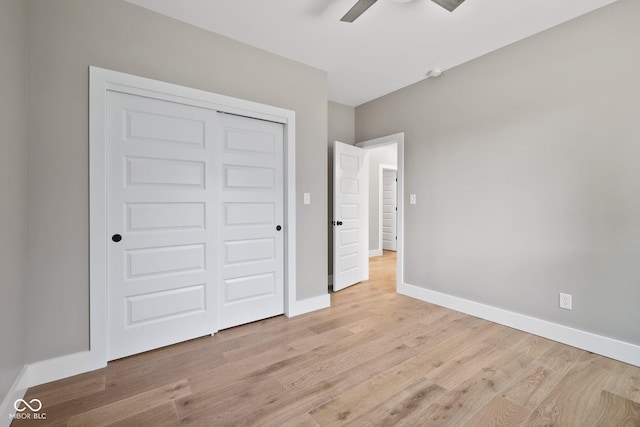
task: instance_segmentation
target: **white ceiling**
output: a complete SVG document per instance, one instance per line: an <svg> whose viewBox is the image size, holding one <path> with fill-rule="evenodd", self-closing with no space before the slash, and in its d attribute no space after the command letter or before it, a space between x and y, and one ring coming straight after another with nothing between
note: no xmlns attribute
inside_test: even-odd
<svg viewBox="0 0 640 427"><path fill-rule="evenodd" d="M612 0L468 0L451 13L429 0L421 0L400 4L385 0L380 0L352 24L338 21L357 0L126 0L132 3L157 12L282 56L301 62L328 72L330 100L352 106L356 106L421 80L429 69L438 68L444 71L504 46L616 1Z"/></svg>

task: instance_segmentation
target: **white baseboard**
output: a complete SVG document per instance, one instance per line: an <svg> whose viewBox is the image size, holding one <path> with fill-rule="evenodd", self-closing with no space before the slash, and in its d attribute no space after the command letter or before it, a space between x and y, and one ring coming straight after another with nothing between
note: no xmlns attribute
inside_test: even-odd
<svg viewBox="0 0 640 427"><path fill-rule="evenodd" d="M30 387L88 372L105 367L107 364L96 361L94 355L89 351L85 351L33 363L28 365L26 375L26 385Z"/></svg>
<svg viewBox="0 0 640 427"><path fill-rule="evenodd" d="M76 353L25 365L1 404L0 409L0 427L9 426L11 420L10 416L14 411L14 401L23 398L28 388L106 367L106 363L99 361L91 351L85 351ZM291 317L330 307L330 295L326 294L316 297L310 298L296 302L287 315Z"/></svg>
<svg viewBox="0 0 640 427"><path fill-rule="evenodd" d="M300 301L296 301L294 307L290 308L289 313L287 313L287 317L292 317L308 313L314 311L330 307L330 296L328 293L320 296L305 299Z"/></svg>
<svg viewBox="0 0 640 427"><path fill-rule="evenodd" d="M375 249L369 251L369 257L376 257L384 255L382 249Z"/></svg>
<svg viewBox="0 0 640 427"><path fill-rule="evenodd" d="M397 292L404 295L451 309L549 339L611 358L640 367L640 346L551 322L502 309L408 284L404 283L398 286Z"/></svg>
<svg viewBox="0 0 640 427"><path fill-rule="evenodd" d="M4 425L1 423L8 419L11 412L5 412L12 410L15 400L23 397L27 388L88 372L105 367L107 362L96 359L96 355L89 351L84 351L34 363L25 366L10 392L2 403L0 415L5 418L0 419L0 427ZM298 301L291 307L287 316L291 317L330 307L330 294L320 296Z"/></svg>
<svg viewBox="0 0 640 427"><path fill-rule="evenodd" d="M25 382L26 374L28 367L25 365L15 380L2 402L0 402L0 427L9 427L12 421L11 415L15 413L14 403L19 399L25 398L24 397L28 387Z"/></svg>

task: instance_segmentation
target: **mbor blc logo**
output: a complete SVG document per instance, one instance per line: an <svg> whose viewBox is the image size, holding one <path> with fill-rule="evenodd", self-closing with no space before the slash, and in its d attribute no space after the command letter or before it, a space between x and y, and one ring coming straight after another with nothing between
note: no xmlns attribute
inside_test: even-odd
<svg viewBox="0 0 640 427"><path fill-rule="evenodd" d="M9 416L13 419L21 419L42 420L46 419L46 412L40 412L43 406L40 400L35 398L28 401L21 399L17 399L14 403L14 408L17 412Z"/></svg>

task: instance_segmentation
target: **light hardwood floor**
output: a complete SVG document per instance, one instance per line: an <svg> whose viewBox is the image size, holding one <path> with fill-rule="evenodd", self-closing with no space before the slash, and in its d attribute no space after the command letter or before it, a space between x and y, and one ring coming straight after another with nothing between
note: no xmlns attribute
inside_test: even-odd
<svg viewBox="0 0 640 427"><path fill-rule="evenodd" d="M185 424L215 426L341 426L441 425L454 426L640 426L640 368L632 366L450 310L395 294L395 252L385 252L385 256L371 259L371 280L333 294L330 309L289 319L282 316L222 331L218 334L112 362L104 369L32 388L24 399L40 398L47 421L16 422L12 425L99 426L160 426Z"/></svg>

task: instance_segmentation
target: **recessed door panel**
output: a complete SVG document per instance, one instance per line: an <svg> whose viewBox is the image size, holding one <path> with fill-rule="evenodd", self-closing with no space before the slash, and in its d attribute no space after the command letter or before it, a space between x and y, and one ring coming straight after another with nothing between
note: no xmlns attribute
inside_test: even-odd
<svg viewBox="0 0 640 427"><path fill-rule="evenodd" d="M204 270L206 267L206 258L205 244L185 245L150 248L127 250L128 278L152 275L183 273L181 272Z"/></svg>
<svg viewBox="0 0 640 427"><path fill-rule="evenodd" d="M175 202L171 203L125 203L127 228L131 232L138 232L168 230L193 229L204 229L205 225L205 221L206 211L204 202L190 203L180 203Z"/></svg>
<svg viewBox="0 0 640 427"><path fill-rule="evenodd" d="M265 239L250 239L235 241L228 240L224 242L225 248L225 264L246 263L268 260L274 260L276 254L275 249L276 243L274 238L269 238Z"/></svg>
<svg viewBox="0 0 640 427"><path fill-rule="evenodd" d="M343 178L340 182L341 188L341 192L346 195L358 195L359 193L359 180L355 179L351 179Z"/></svg>
<svg viewBox="0 0 640 427"><path fill-rule="evenodd" d="M357 204L343 204L340 209L342 221L349 220L358 220L360 217L360 206Z"/></svg>
<svg viewBox="0 0 640 427"><path fill-rule="evenodd" d="M204 147L206 121L202 120L194 120L183 117L179 117L135 111L126 111L127 129L126 141L136 142L142 140L154 142L163 142L189 144L198 147Z"/></svg>
<svg viewBox="0 0 640 427"><path fill-rule="evenodd" d="M239 303L252 299L271 296L276 293L276 278L274 273L267 273L224 280L224 284L226 289L226 300L228 304Z"/></svg>
<svg viewBox="0 0 640 427"><path fill-rule="evenodd" d="M246 189L247 190L256 190L275 189L275 184L276 173L275 169L259 167L234 165L224 165L223 167L225 174L225 185L227 189L232 190Z"/></svg>
<svg viewBox="0 0 640 427"><path fill-rule="evenodd" d="M340 165L340 169L344 171L355 172L355 173L359 172L361 163L361 158L358 154L350 153L339 153Z"/></svg>
<svg viewBox="0 0 640 427"><path fill-rule="evenodd" d="M224 203L224 212L225 226L240 226L263 225L271 225L275 226L275 216L276 208L275 203Z"/></svg>
<svg viewBox="0 0 640 427"><path fill-rule="evenodd" d="M127 327L133 327L145 324L151 322L160 322L164 320L170 321L173 317L189 315L197 313L203 313L206 308L206 284L199 284L199 285L177 289L130 296L126 297L127 305Z"/></svg>
<svg viewBox="0 0 640 427"><path fill-rule="evenodd" d="M270 132L265 132L253 131L245 129L226 128L225 131L225 150L229 152L250 153L251 156L264 155L271 157L276 157L277 138Z"/></svg>
<svg viewBox="0 0 640 427"><path fill-rule="evenodd" d="M356 248L359 240L359 229L351 229L349 230L341 231L340 235L340 246L343 247L347 245L356 245Z"/></svg>
<svg viewBox="0 0 640 427"><path fill-rule="evenodd" d="M348 273L358 269L359 259L357 250L349 254L342 255L340 258L340 271L343 273Z"/></svg>
<svg viewBox="0 0 640 427"><path fill-rule="evenodd" d="M127 167L127 186L187 186L205 188L205 163L200 161L188 161L169 159L139 158L126 158Z"/></svg>

